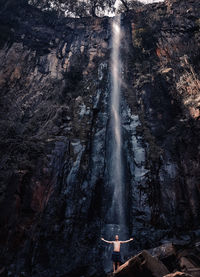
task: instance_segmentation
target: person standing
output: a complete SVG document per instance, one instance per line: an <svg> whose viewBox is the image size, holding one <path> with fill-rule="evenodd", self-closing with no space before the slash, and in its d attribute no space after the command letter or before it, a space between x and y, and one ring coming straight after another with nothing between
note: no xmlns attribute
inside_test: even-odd
<svg viewBox="0 0 200 277"><path fill-rule="evenodd" d="M119 241L119 237L117 234L114 241L110 241L106 240L103 238L101 238L101 240L107 243L112 244L113 244L113 251L112 255L113 267L113 272L115 272L118 269L120 264L121 260L120 248L121 244L127 243L133 240L133 238L128 239L130 240L123 241ZM117 268L116 270L116 263L117 264Z"/></svg>

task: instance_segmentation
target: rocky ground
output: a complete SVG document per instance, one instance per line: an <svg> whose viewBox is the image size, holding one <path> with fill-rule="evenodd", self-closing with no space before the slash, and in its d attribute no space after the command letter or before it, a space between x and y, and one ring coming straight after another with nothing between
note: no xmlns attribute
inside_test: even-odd
<svg viewBox="0 0 200 277"><path fill-rule="evenodd" d="M109 276L124 277L176 277L180 276L185 277L200 277L200 242L192 242L181 240L175 240L164 244L159 247L152 249L148 251L143 251L130 259L119 268L115 273Z"/></svg>
<svg viewBox="0 0 200 277"><path fill-rule="evenodd" d="M105 220L112 192L107 181L109 154L109 124L111 27L111 19L105 18L60 19L53 13L44 13L20 1L6 1L0 12L0 149L1 153L0 170L0 219L1 271L6 276L60 277L75 276L104 276L103 260L105 248L100 241L105 225L113 223ZM121 45L122 69L122 96L121 111L123 142L123 160L125 176L126 192L124 203L127 212L126 217L129 234L135 238L134 244L130 246L129 252L132 257L143 249L153 248L173 239L181 240L186 237L190 241L198 240L200 236L200 173L199 169L200 159L200 111L200 79L199 75L200 63L200 2L193 0L173 0L162 3L138 7L134 10L123 14L121 23L123 35ZM188 258L183 255L183 265ZM170 271L183 268L173 267Z"/></svg>

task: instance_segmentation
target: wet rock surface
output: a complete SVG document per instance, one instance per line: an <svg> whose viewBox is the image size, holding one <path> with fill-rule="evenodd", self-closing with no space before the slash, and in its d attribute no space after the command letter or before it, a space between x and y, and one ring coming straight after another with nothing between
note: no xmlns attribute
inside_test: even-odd
<svg viewBox="0 0 200 277"><path fill-rule="evenodd" d="M1 89L0 104L0 148L1 152L0 173L0 237L2 266L0 272L6 276L104 276L104 269L102 263L106 245L101 245L100 238L106 224L115 224L115 218L108 222L105 220L110 204L111 189L107 187L107 164L109 159L110 77L111 27L109 18L59 19L53 14L43 13L31 6L5 5L0 14L1 35L0 40L0 85ZM194 239L200 237L200 196L199 177L200 151L199 142L200 134L199 117L200 97L199 57L200 41L200 4L196 1L184 1L174 0L142 7L122 15L122 23L123 35L121 47L122 65L122 94L121 113L123 140L123 159L125 167L126 196L124 203L127 212L126 219L130 235L136 238L130 248L130 257L142 249L149 249L171 240L179 247L181 242L186 246ZM169 256L162 259L164 264L170 259L169 272L175 267L170 260L176 254L168 247ZM180 270L189 267L188 257L183 256L180 262ZM113 239L112 234L106 239Z"/></svg>

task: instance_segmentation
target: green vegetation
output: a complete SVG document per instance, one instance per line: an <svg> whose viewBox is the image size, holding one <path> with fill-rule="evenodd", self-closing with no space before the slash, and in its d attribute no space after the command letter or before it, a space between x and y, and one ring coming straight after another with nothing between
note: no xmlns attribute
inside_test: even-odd
<svg viewBox="0 0 200 277"><path fill-rule="evenodd" d="M29 3L43 10L56 10L58 14L67 16L78 17L82 17L91 16L95 17L97 16L106 10L107 12L111 11L111 13L114 9L114 6L115 0L90 0L86 1L82 0L45 0L41 1L35 0L29 0Z"/></svg>
<svg viewBox="0 0 200 277"><path fill-rule="evenodd" d="M120 4L118 12L121 13L127 11L128 11L135 8L142 7L144 4L137 0L121 0L121 6Z"/></svg>
<svg viewBox="0 0 200 277"><path fill-rule="evenodd" d="M28 0L29 4L33 5L41 9L46 11L53 10L57 11L58 14L67 16L71 17L83 17L92 16L94 17L99 16L103 16L108 13L111 12L111 13L115 11L115 4L116 0L86 0L88 1L82 0L41 0L43 1L35 0ZM118 12L122 13L120 12L128 11L137 7L137 8L144 5L140 1L136 0L120 0L121 4L119 8Z"/></svg>

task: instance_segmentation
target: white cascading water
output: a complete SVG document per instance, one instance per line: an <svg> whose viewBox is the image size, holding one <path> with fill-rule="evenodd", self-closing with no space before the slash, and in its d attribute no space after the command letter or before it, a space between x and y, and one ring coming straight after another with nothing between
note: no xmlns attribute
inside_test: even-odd
<svg viewBox="0 0 200 277"><path fill-rule="evenodd" d="M122 147L121 124L120 108L121 104L120 96L121 92L121 66L120 55L121 33L121 18L118 14L112 21L112 42L111 65L111 88L110 111L111 118L110 123L109 150L110 155L108 158L108 184L111 189L112 193L110 206L107 215L106 224L103 229L102 233L107 239L114 240L115 235L118 234L121 240L125 240L127 237L126 223L125 219L124 186L123 170L122 155ZM104 256L104 270L109 272L112 264L110 258L112 251L112 244L110 247L106 246ZM123 257L126 252L126 248L124 245L121 252Z"/></svg>
<svg viewBox="0 0 200 277"><path fill-rule="evenodd" d="M111 68L112 79L111 96L111 112L112 132L112 136L113 140L111 152L111 167L110 182L113 186L114 190L113 195L111 210L113 210L113 215L117 216L118 218L119 225L124 225L123 197L123 177L122 154L121 124L120 115L120 107L121 75L120 47L121 35L121 28L120 24L121 19L119 14L113 21L112 26L112 45Z"/></svg>

